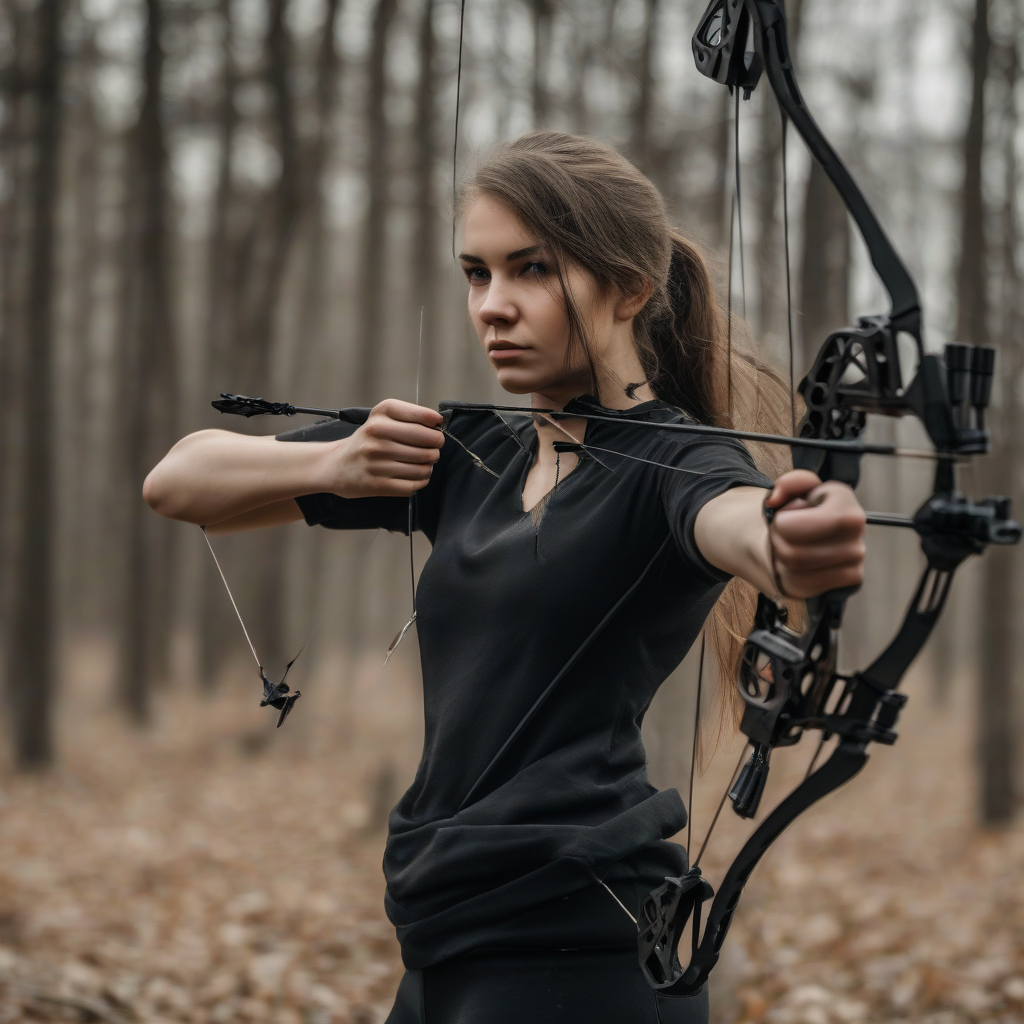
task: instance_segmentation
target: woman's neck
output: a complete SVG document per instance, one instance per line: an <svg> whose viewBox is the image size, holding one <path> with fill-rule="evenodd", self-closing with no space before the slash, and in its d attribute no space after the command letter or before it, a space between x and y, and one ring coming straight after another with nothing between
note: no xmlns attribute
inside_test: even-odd
<svg viewBox="0 0 1024 1024"><path fill-rule="evenodd" d="M656 397L644 379L643 372L638 363L631 377L623 377L598 370L595 396L606 409L626 410ZM593 385L589 381L558 386L531 394L531 409L562 409L572 400L595 390ZM631 391L632 397L626 392L630 385L638 385Z"/></svg>

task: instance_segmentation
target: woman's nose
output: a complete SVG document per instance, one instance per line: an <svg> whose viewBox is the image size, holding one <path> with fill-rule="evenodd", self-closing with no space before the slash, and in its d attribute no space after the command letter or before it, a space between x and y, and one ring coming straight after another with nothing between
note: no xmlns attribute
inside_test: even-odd
<svg viewBox="0 0 1024 1024"><path fill-rule="evenodd" d="M514 301L509 288L499 279L492 278L485 297L479 309L479 314L484 323L490 325L514 323L518 318L518 309Z"/></svg>

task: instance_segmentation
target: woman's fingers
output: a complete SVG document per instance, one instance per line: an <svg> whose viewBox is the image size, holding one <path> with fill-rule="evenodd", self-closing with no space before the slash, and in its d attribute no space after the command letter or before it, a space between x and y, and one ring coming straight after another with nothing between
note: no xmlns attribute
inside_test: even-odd
<svg viewBox="0 0 1024 1024"><path fill-rule="evenodd" d="M368 467L372 476L382 479L409 480L429 480L432 470L432 465L419 465L401 461L377 462Z"/></svg>
<svg viewBox="0 0 1024 1024"><path fill-rule="evenodd" d="M822 486L822 482L818 476L809 470L796 469L783 474L777 479L773 488L766 501L766 505L770 508L778 509L795 499L802 498L806 499L815 489Z"/></svg>
<svg viewBox="0 0 1024 1024"><path fill-rule="evenodd" d="M441 430L444 418L435 410L389 398L372 409L366 421L338 450L338 456L328 476L328 489L345 497L380 496L408 496L429 483L433 465L438 461L445 438Z"/></svg>
<svg viewBox="0 0 1024 1024"><path fill-rule="evenodd" d="M780 568L778 573L786 597L804 599L822 594L826 591L860 586L863 581L863 565L834 568L817 572L791 574Z"/></svg>
<svg viewBox="0 0 1024 1024"><path fill-rule="evenodd" d="M824 500L818 505L797 509L783 508L776 513L772 526L772 533L781 540L800 545L813 544L826 544L863 536L866 523L866 515L854 498L850 501L838 498L834 500Z"/></svg>
<svg viewBox="0 0 1024 1024"><path fill-rule="evenodd" d="M856 586L863 582L865 551L864 540L866 517L851 489L846 485L833 481L823 483L811 472L799 470L781 476L765 504L776 510L771 522L770 539L775 570L786 594L793 597L810 597L828 590Z"/></svg>
<svg viewBox="0 0 1024 1024"><path fill-rule="evenodd" d="M418 424L435 429L439 428L443 422L443 416L436 410L395 399L387 399L379 403L371 411L370 417L380 416L392 420Z"/></svg>
<svg viewBox="0 0 1024 1024"><path fill-rule="evenodd" d="M386 439L381 439L368 435L363 440L362 451L367 459L377 463L399 462L431 465L437 461L440 455L438 447L424 447Z"/></svg>
<svg viewBox="0 0 1024 1024"><path fill-rule="evenodd" d="M443 446L445 439L440 429L443 419L435 410L396 400L385 400L373 409L361 431L367 451L372 457L390 459L406 462L436 462L439 449Z"/></svg>

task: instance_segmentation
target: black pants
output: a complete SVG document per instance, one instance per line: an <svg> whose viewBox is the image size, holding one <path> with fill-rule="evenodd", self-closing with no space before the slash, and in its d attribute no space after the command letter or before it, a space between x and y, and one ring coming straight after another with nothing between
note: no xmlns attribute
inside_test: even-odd
<svg viewBox="0 0 1024 1024"><path fill-rule="evenodd" d="M481 955L448 961L421 971L407 972L400 983L395 1004L385 1024L707 1024L710 1015L706 988L691 998L659 997L646 983L640 971L635 952L556 951Z"/></svg>

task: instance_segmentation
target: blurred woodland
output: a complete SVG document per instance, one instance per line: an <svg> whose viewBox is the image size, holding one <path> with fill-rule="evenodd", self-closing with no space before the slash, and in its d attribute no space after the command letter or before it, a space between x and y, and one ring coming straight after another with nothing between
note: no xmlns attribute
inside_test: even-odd
<svg viewBox="0 0 1024 1024"><path fill-rule="evenodd" d="M225 390L312 406L370 405L384 398L500 398L465 316L464 284L452 261L453 184L493 143L542 126L610 139L659 184L677 226L703 244L751 344L788 374L787 277L791 277L797 380L830 330L887 307L862 245L830 183L791 133L784 151L778 108L765 81L735 116L728 92L695 72L689 46L703 0L467 0L463 21L458 0L3 0L0 17L0 645L7 727L0 769L0 1019L378 1021L398 979L396 946L380 907L379 854L385 815L416 767L421 725L414 637L381 669L388 643L409 616L408 548L403 538L291 528L213 540L259 654L273 675L325 620L294 672L305 696L280 734L257 708L260 680L200 530L153 515L140 498L143 476L180 435L209 426L271 432L299 422L222 420L208 403ZM1006 879L1024 863L1024 833L1014 820L1024 788L1019 552L998 548L960 574L943 619L916 669L906 747L877 756L873 777L808 816L770 857L734 941L747 959L723 971L723 1015L786 1024L871 1020L1019 1020L1024 1013L1024 912ZM1022 0L787 0L790 37L805 100L861 185L921 287L930 349L955 340L999 347L991 457L961 482L969 492L1010 494L1021 517L1021 376L1024 369L1020 145ZM921 554L904 531L871 532L867 586L850 604L842 658L857 666L888 642L915 585ZM696 678L690 657L661 691L645 726L656 783L687 786ZM895 460L868 460L859 494L866 508L912 513L929 490L928 468ZM912 424L874 426L878 439L923 443ZM696 786L717 792L718 757ZM938 950L937 920L953 945Z"/></svg>

